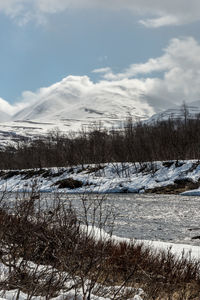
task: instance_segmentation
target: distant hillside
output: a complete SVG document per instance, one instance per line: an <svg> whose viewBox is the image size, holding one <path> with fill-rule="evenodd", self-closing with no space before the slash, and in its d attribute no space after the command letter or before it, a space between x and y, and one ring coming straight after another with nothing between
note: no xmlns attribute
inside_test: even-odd
<svg viewBox="0 0 200 300"><path fill-rule="evenodd" d="M151 124L155 122L168 120L170 118L174 120L178 119L182 119L185 117L185 113L187 114L187 118L191 119L195 119L200 113L200 101L196 101L185 105L176 106L154 115L145 121L145 123L147 123ZM186 108L186 112L185 110Z"/></svg>

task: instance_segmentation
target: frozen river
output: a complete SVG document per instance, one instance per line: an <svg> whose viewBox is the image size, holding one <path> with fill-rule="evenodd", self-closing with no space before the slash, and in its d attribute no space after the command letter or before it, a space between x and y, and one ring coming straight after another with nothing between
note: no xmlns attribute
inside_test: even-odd
<svg viewBox="0 0 200 300"><path fill-rule="evenodd" d="M85 204L89 214L93 214L93 210L90 204L95 199L96 203L100 203L103 198L103 214L106 214L106 211L112 209L116 217L114 229L114 234L121 237L133 238L147 240L158 240L169 242L190 244L200 246L200 197L182 196L175 195L131 194L109 194L107 195L91 195L87 196L75 195L64 195L60 197L66 202L71 201L72 205L76 208L81 215L83 214L83 202L79 199L85 199ZM51 203L52 194L42 194L43 201L46 203Z"/></svg>
<svg viewBox="0 0 200 300"><path fill-rule="evenodd" d="M116 223L116 229L117 235L132 238L152 240L159 240L177 243L184 243L196 245L200 245L200 201L200 197L188 197L173 195L119 195L114 203L116 209L119 213ZM114 198L116 196L110 196ZM199 239L197 239L198 235Z"/></svg>

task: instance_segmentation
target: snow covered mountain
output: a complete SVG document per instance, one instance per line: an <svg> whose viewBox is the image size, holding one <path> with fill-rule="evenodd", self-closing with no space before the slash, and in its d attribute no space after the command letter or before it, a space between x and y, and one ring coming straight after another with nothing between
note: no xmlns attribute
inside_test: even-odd
<svg viewBox="0 0 200 300"><path fill-rule="evenodd" d="M0 110L0 122L5 122L10 120L11 118L11 116L5 112Z"/></svg>
<svg viewBox="0 0 200 300"><path fill-rule="evenodd" d="M114 99L112 95L109 99L96 95L88 95L88 97L80 100L77 96L71 95L70 96L57 99L55 98L48 98L41 101L38 101L32 105L31 105L20 111L12 117L12 121L35 121L50 122L54 121L59 122L64 122L66 125L74 127L75 123L80 121L81 123L88 124L95 121L102 121L106 125L115 125L116 121L123 120L130 115L135 119L139 118L144 119L148 117L153 111L148 104L135 101L131 99L115 98Z"/></svg>
<svg viewBox="0 0 200 300"><path fill-rule="evenodd" d="M62 132L76 131L80 130L83 126L87 128L95 123L100 123L104 126L109 127L120 127L128 116L132 116L133 121L144 120L145 123L150 124L170 118L176 119L184 117L184 112L183 105L175 107L153 115L153 109L146 103L136 99L124 98L123 95L113 95L111 91L109 96L109 100L101 95L93 93L85 95L84 99L74 92L69 94L63 93L62 97L58 97L50 95L46 95L43 99L38 99L27 106L11 117L4 112L0 112L0 145L6 145L20 140L29 138L33 139L39 136L45 135L50 131L58 129ZM187 105L187 114L189 118L195 118L200 112L200 100Z"/></svg>
<svg viewBox="0 0 200 300"><path fill-rule="evenodd" d="M164 121L169 119L170 118L175 120L176 119L182 119L185 117L185 113L186 114L188 118L193 119L197 117L200 113L200 101L196 101L185 105L175 106L174 108L168 109L164 111L157 114L155 114L151 117L149 119L145 120L145 123L150 124L160 121Z"/></svg>
<svg viewBox="0 0 200 300"><path fill-rule="evenodd" d="M24 108L11 117L10 122L4 122L6 119L0 121L0 134L1 144L7 144L8 141L16 141L22 138L32 138L46 134L47 132L58 128L61 132L76 131L80 130L84 126L86 128L92 124L96 123L108 127L117 127L121 126L127 117L131 116L135 120L145 120L155 112L148 103L140 101L137 97L129 97L121 91L117 93L107 89L105 94L93 90L89 92L80 94L76 89L72 90L65 90L57 96L56 91L49 93L44 93L43 97L37 98Z"/></svg>
<svg viewBox="0 0 200 300"><path fill-rule="evenodd" d="M5 102L2 102L2 109L4 104L4 110L1 110L0 104L0 145L3 145L24 139L33 138L44 135L53 130L58 129L62 132L77 131L83 127L87 128L91 126L95 123L108 127L118 127L122 126L126 118L131 116L133 121L148 120L144 122L151 123L160 120L167 120L169 117L178 118L183 115L183 110L182 106L177 106L160 113L153 115L155 111L147 102L142 100L136 89L129 87L125 90L123 86L118 86L103 85L99 86L94 84L86 77L77 78L73 77L67 77L61 81L47 88L41 88L37 93L26 92L25 97L26 106L22 105L24 107L11 117L5 113ZM200 101L191 103L188 107L188 115L193 117L200 112Z"/></svg>

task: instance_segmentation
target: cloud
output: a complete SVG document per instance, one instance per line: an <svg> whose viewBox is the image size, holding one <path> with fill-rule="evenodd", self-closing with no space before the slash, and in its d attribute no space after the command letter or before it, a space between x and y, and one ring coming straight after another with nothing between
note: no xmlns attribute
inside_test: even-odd
<svg viewBox="0 0 200 300"><path fill-rule="evenodd" d="M149 59L146 63L134 64L131 65L125 70L121 73L114 74L110 68L106 67L107 68L97 69L92 72L98 72L103 74L104 79L110 80L114 80L133 77L141 75L145 75L150 74L154 72L162 72L167 71L171 72L175 69L179 68L184 72L188 72L188 70L195 71L197 65L200 66L200 46L196 40L192 37L188 37L180 39L175 38L170 41L168 47L164 49L164 53L161 57Z"/></svg>
<svg viewBox="0 0 200 300"><path fill-rule="evenodd" d="M13 112L13 106L11 105L5 100L1 98L0 99L0 112L3 113L10 114L10 116Z"/></svg>
<svg viewBox="0 0 200 300"><path fill-rule="evenodd" d="M101 73L105 74L106 73L107 74L113 71L111 69L110 67L106 67L104 68L95 69L91 72L96 73Z"/></svg>
<svg viewBox="0 0 200 300"><path fill-rule="evenodd" d="M183 103L183 101L192 102L200 99L200 44L192 37L178 39L172 39L169 44L163 51L163 55L159 57L150 59L144 63L132 65L123 72L114 74L109 67L94 70L100 77L99 81L95 83L87 76L69 76L58 82L48 87L41 88L34 93L29 91L23 92L21 101L13 107L4 100L0 99L0 110L12 113L24 108L45 102L48 110L50 106L54 110L54 104L64 108L76 105L79 107L87 102L87 107L96 105L105 108L108 104L115 109L115 103L120 103L121 106L128 105L132 103L140 109L145 109L148 115Z"/></svg>
<svg viewBox="0 0 200 300"><path fill-rule="evenodd" d="M7 101L0 97L0 114L2 117L2 114L10 115L10 116L14 114L20 110L26 107L31 103L29 102L24 99L18 103L13 104L13 105L11 104Z"/></svg>
<svg viewBox="0 0 200 300"><path fill-rule="evenodd" d="M70 100L73 104L75 98L78 99L86 93L93 85L92 81L86 76L67 76L67 77L56 83L48 87L44 87L39 89L35 93L33 92L27 91L23 92L22 96L22 100L19 104L26 106L28 102L32 104L31 105L35 102L42 101L48 99L52 99L54 102L54 99L60 99L60 101L63 101L67 95L68 97L68 104L70 104ZM69 97L69 95L71 97L71 101Z"/></svg>
<svg viewBox="0 0 200 300"><path fill-rule="evenodd" d="M151 27L155 28L168 25L180 25L198 21L200 20L200 0L122 0L70 0L0 0L0 10L14 19L20 19L21 23L25 23L32 19L35 19L41 23L47 15L63 12L69 9L90 8L102 7L103 8L113 10L118 10L125 9L140 17L140 23L147 27Z"/></svg>
<svg viewBox="0 0 200 300"><path fill-rule="evenodd" d="M140 22L138 22L146 27L149 27L156 28L169 25L181 25L180 22L179 18L176 17L178 16L169 15L165 15L167 16L163 16L156 18L148 19L144 20L140 20Z"/></svg>

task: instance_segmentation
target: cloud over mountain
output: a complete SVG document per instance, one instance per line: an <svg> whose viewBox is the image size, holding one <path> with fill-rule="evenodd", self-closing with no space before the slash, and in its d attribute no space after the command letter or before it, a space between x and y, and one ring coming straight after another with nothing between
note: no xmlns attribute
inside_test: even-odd
<svg viewBox="0 0 200 300"><path fill-rule="evenodd" d="M114 118L124 120L128 114L142 118L150 116L154 113L154 109L145 101L141 98L142 86L136 79L129 80L123 79L119 81L101 81L97 83L92 82L88 76L68 76L61 81L48 87L39 89L36 93L28 92L23 92L23 103L30 103L24 109L19 111L14 117L14 119L25 120L45 120L72 119L77 120L93 118L96 116L96 120L103 118L111 119Z"/></svg>
<svg viewBox="0 0 200 300"><path fill-rule="evenodd" d="M68 76L60 81L50 86L39 89L35 92L26 91L22 94L21 101L12 106L2 99L0 99L0 110L12 114L19 112L18 117L31 119L39 116L44 118L47 114L56 120L56 113L63 116L70 111L74 118L81 118L79 114L94 110L101 114L112 113L112 111L120 114L120 106L123 114L130 109L136 107L138 115L150 115L154 113L173 106L182 104L183 101L190 102L200 99L200 44L192 37L180 39L172 39L169 44L163 51L163 55L159 57L150 59L144 63L132 65L121 73L113 73L109 67L95 70L96 73L104 77L95 83L87 76Z"/></svg>
<svg viewBox="0 0 200 300"><path fill-rule="evenodd" d="M0 99L0 111L2 114L5 113L9 115L12 115L13 114L15 110L14 106L13 106L10 104L5 100L1 98Z"/></svg>

